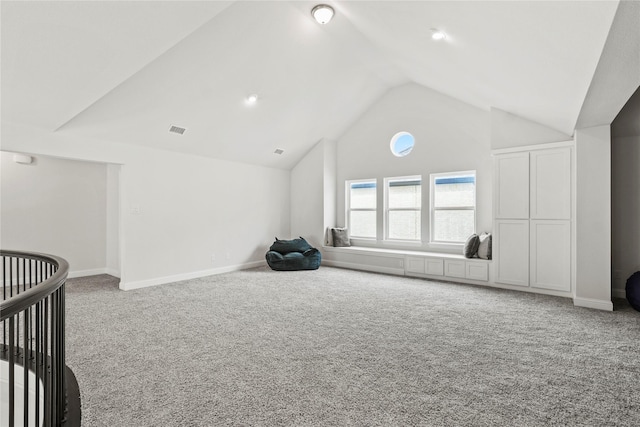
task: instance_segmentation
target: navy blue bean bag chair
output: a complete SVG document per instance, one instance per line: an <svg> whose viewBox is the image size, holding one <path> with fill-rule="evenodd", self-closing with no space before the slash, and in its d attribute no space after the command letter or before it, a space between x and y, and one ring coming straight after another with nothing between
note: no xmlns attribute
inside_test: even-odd
<svg viewBox="0 0 640 427"><path fill-rule="evenodd" d="M631 275L628 279L626 283L626 295L627 299L630 304L635 310L640 311L640 270Z"/></svg>
<svg viewBox="0 0 640 427"><path fill-rule="evenodd" d="M319 268L321 261L321 252L317 249L312 247L303 237L297 239L285 240L276 239L265 256L268 264L273 270L282 271L310 270L314 270Z"/></svg>

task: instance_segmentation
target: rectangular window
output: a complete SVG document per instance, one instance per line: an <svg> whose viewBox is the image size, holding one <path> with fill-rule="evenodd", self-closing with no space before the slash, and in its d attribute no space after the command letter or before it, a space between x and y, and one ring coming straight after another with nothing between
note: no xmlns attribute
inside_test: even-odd
<svg viewBox="0 0 640 427"><path fill-rule="evenodd" d="M412 177L394 178L385 178L385 196L386 208L385 212L386 238L390 240L421 241L421 177L417 176Z"/></svg>
<svg viewBox="0 0 640 427"><path fill-rule="evenodd" d="M375 180L359 180L357 181L347 181L347 204L347 226L349 230L350 237L356 238L376 239L377 221L377 189Z"/></svg>
<svg viewBox="0 0 640 427"><path fill-rule="evenodd" d="M464 243L469 236L475 232L476 186L475 171L431 174L431 241L438 243Z"/></svg>

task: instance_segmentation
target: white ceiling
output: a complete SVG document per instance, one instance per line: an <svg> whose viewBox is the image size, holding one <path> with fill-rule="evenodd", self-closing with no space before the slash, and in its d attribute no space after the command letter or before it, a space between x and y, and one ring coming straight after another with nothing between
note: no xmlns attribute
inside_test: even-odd
<svg viewBox="0 0 640 427"><path fill-rule="evenodd" d="M337 14L330 24L320 27L309 15L315 2L255 1L138 1L85 1L1 2L2 68L2 121L39 127L62 134L72 134L289 169L321 138L336 139L378 98L391 88L413 81L486 110L493 107L527 118L566 134L572 134L617 9L618 1L551 1L541 2L333 1ZM431 28L443 29L450 37L439 43L430 39ZM259 104L248 108L242 100L252 92L260 96ZM172 124L188 128L183 136L167 133ZM282 156L272 154L277 147L286 150Z"/></svg>

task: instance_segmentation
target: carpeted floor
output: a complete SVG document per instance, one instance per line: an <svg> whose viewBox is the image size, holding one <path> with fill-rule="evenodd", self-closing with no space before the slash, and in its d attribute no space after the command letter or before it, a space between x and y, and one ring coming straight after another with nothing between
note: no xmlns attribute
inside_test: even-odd
<svg viewBox="0 0 640 427"><path fill-rule="evenodd" d="M273 272L266 267L127 292L117 290L117 280L107 275L67 281L67 363L77 376L82 398L83 426L140 427L249 425L254 426L531 426L545 425L640 426L640 314L621 301L616 301L616 312L604 312L573 307L570 299L322 267L319 271Z"/></svg>

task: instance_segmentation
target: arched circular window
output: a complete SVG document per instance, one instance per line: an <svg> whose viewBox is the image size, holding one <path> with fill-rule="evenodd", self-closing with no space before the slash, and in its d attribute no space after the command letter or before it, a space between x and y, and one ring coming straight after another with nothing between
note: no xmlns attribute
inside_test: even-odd
<svg viewBox="0 0 640 427"><path fill-rule="evenodd" d="M403 131L398 133L393 136L390 142L390 149L394 156L399 157L403 157L409 154L412 150L415 144L415 140L412 134Z"/></svg>

